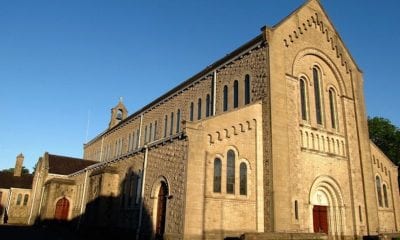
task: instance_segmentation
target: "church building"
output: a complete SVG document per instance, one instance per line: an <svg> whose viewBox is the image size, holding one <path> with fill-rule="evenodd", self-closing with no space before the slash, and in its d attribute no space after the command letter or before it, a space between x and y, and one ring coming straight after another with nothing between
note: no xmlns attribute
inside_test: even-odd
<svg viewBox="0 0 400 240"><path fill-rule="evenodd" d="M112 110L108 128L84 145L83 160L45 153L38 161L30 195L31 201L26 223L32 224L36 221L71 221L80 226L106 227L129 232L134 239L217 239L240 236L244 239L359 239L365 236L396 235L400 228L398 169L369 139L362 72L347 48L318 0L307 0L302 6L272 27L263 27L258 35L134 113L129 114L121 100Z"/></svg>

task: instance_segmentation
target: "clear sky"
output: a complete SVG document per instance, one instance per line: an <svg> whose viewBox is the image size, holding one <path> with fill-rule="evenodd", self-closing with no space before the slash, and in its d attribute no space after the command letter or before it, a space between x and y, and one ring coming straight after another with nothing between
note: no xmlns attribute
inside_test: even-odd
<svg viewBox="0 0 400 240"><path fill-rule="evenodd" d="M159 1L113 0L34 0L1 0L0 8L0 169L14 167L15 157L22 152L25 156L25 166L31 170L38 159L45 152L82 158L83 143L107 128L110 116L110 109L115 106L121 96L130 114L249 40L260 33L260 27L274 25L302 4L305 0L180 0ZM400 26L400 0L366 0L360 1L338 0L320 0L352 55L364 73L366 102L368 115L389 118L395 125L400 126L400 76L398 72L400 68Z"/></svg>

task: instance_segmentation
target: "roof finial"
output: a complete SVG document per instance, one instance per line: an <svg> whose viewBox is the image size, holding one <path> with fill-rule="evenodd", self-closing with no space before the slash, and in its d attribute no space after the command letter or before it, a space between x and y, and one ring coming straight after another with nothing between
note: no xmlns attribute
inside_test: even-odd
<svg viewBox="0 0 400 240"><path fill-rule="evenodd" d="M122 104L123 101L123 99L122 95L119 99L119 100Z"/></svg>

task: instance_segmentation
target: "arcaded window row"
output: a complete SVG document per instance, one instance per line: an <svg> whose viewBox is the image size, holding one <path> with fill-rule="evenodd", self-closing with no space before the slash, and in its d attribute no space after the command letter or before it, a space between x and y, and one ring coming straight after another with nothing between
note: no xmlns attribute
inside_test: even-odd
<svg viewBox="0 0 400 240"><path fill-rule="evenodd" d="M382 182L380 177L378 176L376 176L376 190L378 202L379 207L389 208L389 205L387 185L386 183Z"/></svg>
<svg viewBox="0 0 400 240"><path fill-rule="evenodd" d="M227 155L225 168L226 174L226 190L225 188L227 194L235 194L235 184L238 179L239 181L239 195L247 195L247 166L245 162L241 162L239 166L239 177L237 180L235 175L236 171L235 168L237 156L233 150L228 150ZM222 184L221 182L222 178L223 164L222 159L217 157L214 160L213 187L213 193L222 193Z"/></svg>
<svg viewBox="0 0 400 240"><path fill-rule="evenodd" d="M20 206L21 204L22 206L22 198L23 194L18 194L17 196L16 205ZM23 206L26 206L28 202L29 198L29 194L25 194L23 200Z"/></svg>
<svg viewBox="0 0 400 240"><path fill-rule="evenodd" d="M322 83L321 73L320 69L315 65L312 69L312 78L314 96L315 120L318 125L323 125L323 97L321 89ZM310 121L309 106L309 101L307 80L303 75L300 79L300 87L299 85L300 93L300 97L301 117L303 121ZM328 105L329 111L330 125L332 129L338 129L338 119L337 102L336 97L337 93L333 87L330 87L328 91Z"/></svg>

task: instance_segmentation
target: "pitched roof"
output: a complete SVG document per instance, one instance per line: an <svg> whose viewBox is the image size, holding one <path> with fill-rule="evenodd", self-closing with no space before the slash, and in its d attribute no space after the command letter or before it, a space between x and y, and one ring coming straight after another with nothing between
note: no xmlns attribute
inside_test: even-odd
<svg viewBox="0 0 400 240"><path fill-rule="evenodd" d="M16 176L11 172L0 172L0 188L19 188L30 189L32 186L33 179L33 175L31 174L25 174L20 176Z"/></svg>
<svg viewBox="0 0 400 240"><path fill-rule="evenodd" d="M85 168L99 162L95 161L81 159L63 156L61 156L49 154L48 156L49 166L49 173L55 174L68 175L75 172Z"/></svg>

